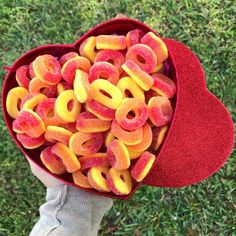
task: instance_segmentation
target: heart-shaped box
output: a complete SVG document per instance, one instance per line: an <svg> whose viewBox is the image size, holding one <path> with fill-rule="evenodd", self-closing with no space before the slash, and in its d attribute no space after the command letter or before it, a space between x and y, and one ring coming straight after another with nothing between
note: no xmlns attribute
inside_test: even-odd
<svg viewBox="0 0 236 236"><path fill-rule="evenodd" d="M177 86L177 93L175 99L175 109L174 116L164 142L162 146L156 154L157 156L155 163L147 176L141 183L134 183L133 190L129 195L123 196L118 196L111 193L103 193L90 189L84 189L84 190L108 197L122 199L129 199L138 188L142 184L150 185L160 187L181 187L197 183L208 177L217 171L226 161L233 147L234 141L234 126L229 113L222 103L211 93L207 90L204 71L198 59L188 47L177 41L171 39L161 38L166 43L169 53L168 63L169 67L169 75L175 82ZM121 34L125 35L128 31L139 28L144 32L151 31L158 35L158 34L146 25L133 19L125 18L119 18L110 20L99 25L90 30L81 37L73 44L55 44L37 47L29 51L15 61L6 76L2 90L2 106L4 118L9 132L16 144L26 157L30 159L46 172L67 184L81 188L73 183L71 175L67 174L60 176L54 175L46 169L40 160L39 155L39 151L25 149L16 138L16 134L12 131L12 118L7 114L6 107L6 97L9 90L17 85L15 78L15 72L18 67L30 63L38 56L44 54L50 54L54 56L59 57L66 53L73 51L77 52L81 43L88 37L103 34Z"/></svg>

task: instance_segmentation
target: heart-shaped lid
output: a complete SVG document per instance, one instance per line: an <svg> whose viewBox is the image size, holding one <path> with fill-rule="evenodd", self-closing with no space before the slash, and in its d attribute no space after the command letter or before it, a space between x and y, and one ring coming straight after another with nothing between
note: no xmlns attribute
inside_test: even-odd
<svg viewBox="0 0 236 236"><path fill-rule="evenodd" d="M228 157L233 146L234 140L234 126L228 111L218 99L207 90L204 73L199 61L189 48L177 41L163 38L169 51L169 57L168 61L170 68L170 76L175 82L177 86L177 94L175 100L175 110L173 119L164 142L162 146L157 153L157 157L155 163L146 178L139 184L135 183L132 192L126 196L119 196L109 193L102 193L95 190L86 190L104 196L121 199L128 199L136 190L141 184L145 184L162 187L181 187L196 183L206 178L216 172L224 163ZM135 20L127 18L118 18L103 23L90 30L72 45L53 45L41 46L31 50L15 61L5 78L2 91L2 104L3 114L9 131L15 142L23 153L45 171L65 183L78 187L74 184L70 175L55 176L45 168L40 160L38 150L28 150L22 147L12 129L12 118L7 114L5 101L8 92L12 87L16 86L15 75L15 71L20 65L28 64L35 59L38 55L49 54L59 57L68 52L73 51L77 51L81 43L88 37L103 34L126 34L128 31L139 28L144 32L154 31L144 24Z"/></svg>

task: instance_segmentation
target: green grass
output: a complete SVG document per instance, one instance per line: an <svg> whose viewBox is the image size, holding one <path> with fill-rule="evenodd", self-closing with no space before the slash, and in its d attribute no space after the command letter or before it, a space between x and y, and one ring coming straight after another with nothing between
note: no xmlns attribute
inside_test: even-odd
<svg viewBox="0 0 236 236"><path fill-rule="evenodd" d="M157 30L160 35L182 41L190 47L199 57L205 69L208 87L228 108L236 122L236 40L236 19L236 6L232 0L222 1L218 0L184 1L159 0L137 1L133 0L99 1L92 0L84 1L42 0L28 0L16 1L0 0L0 65L6 65L10 66L15 59L28 50L39 45L51 43L71 43L93 26L114 16L119 12L125 13L130 17L140 20ZM175 235L204 236L219 236L236 235L236 154L235 149L227 164L216 174L199 184L181 189L161 189L149 187L141 187L130 201L115 201L113 209L106 215L102 223L100 234L104 235L169 236ZM0 132L0 236L20 236L27 235L38 218L38 206L44 202L45 189L30 173L27 163L8 135L3 119L0 119ZM6 72L0 70L1 85Z"/></svg>

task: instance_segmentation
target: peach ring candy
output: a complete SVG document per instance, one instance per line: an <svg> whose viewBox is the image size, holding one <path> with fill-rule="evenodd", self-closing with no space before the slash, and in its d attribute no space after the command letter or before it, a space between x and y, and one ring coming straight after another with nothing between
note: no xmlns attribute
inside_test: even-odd
<svg viewBox="0 0 236 236"><path fill-rule="evenodd" d="M134 45L128 49L126 56L126 60L128 60L129 59L134 61L140 68L148 73L150 73L154 70L157 63L157 61L156 56L152 49L148 46L143 44L136 44Z"/></svg>
<svg viewBox="0 0 236 236"><path fill-rule="evenodd" d="M140 43L141 38L144 36L143 30L142 32L140 29L134 29L136 30L129 31L126 35L126 39L127 49L128 49L132 46L136 44Z"/></svg>
<svg viewBox="0 0 236 236"><path fill-rule="evenodd" d="M157 151L160 146L162 143L165 137L166 133L168 129L168 125L164 125L166 126L158 127L154 128L153 133L153 140L151 146L153 150Z"/></svg>
<svg viewBox="0 0 236 236"><path fill-rule="evenodd" d="M95 58L97 54L96 47L96 37L92 36L88 38L80 45L79 51L81 56L85 57L91 61L92 62L94 62Z"/></svg>
<svg viewBox="0 0 236 236"><path fill-rule="evenodd" d="M60 124L60 120L59 119L55 113L54 110L56 98L47 98L43 100L38 104L38 105L36 109L36 113L41 117L44 122L46 126L51 125L55 125L55 126Z"/></svg>
<svg viewBox="0 0 236 236"><path fill-rule="evenodd" d="M143 152L138 152L129 150L129 146L126 146L129 153L130 160L133 160L139 158Z"/></svg>
<svg viewBox="0 0 236 236"><path fill-rule="evenodd" d="M93 64L89 72L89 81L91 84L94 80L101 79L107 80L110 82L115 85L118 82L119 78L119 72L115 67L115 66L107 62L98 62L94 64Z"/></svg>
<svg viewBox="0 0 236 236"><path fill-rule="evenodd" d="M144 101L134 98L124 98L121 104L116 111L116 115L115 116L117 121L122 128L126 130L131 131L136 129L142 127L148 118L148 109L146 104ZM134 116L129 114L132 113L134 114Z"/></svg>
<svg viewBox="0 0 236 236"><path fill-rule="evenodd" d="M29 65L28 69L30 70L28 72L31 79L35 78L36 76L33 69L33 63L32 61Z"/></svg>
<svg viewBox="0 0 236 236"><path fill-rule="evenodd" d="M14 119L16 118L19 113L19 107L21 102L28 94L28 90L22 87L14 87L16 88L12 88L8 93L6 100L6 108L9 115Z"/></svg>
<svg viewBox="0 0 236 236"><path fill-rule="evenodd" d="M100 119L102 120L109 121L113 120L115 118L115 114L116 110L109 108L104 106L98 102L94 100L91 100L86 103L86 109L90 112L96 116Z"/></svg>
<svg viewBox="0 0 236 236"><path fill-rule="evenodd" d="M125 60L125 59L122 53L118 51L112 50L102 50L98 52L96 57L95 59L95 63L100 62L107 62L112 64L119 72L120 74L123 71L121 67Z"/></svg>
<svg viewBox="0 0 236 236"><path fill-rule="evenodd" d="M135 145L126 146L128 147L130 151L137 152L142 152L149 148L150 144L151 146L152 140L152 130L149 124L147 123L145 123L143 127L143 136L141 142Z"/></svg>
<svg viewBox="0 0 236 236"><path fill-rule="evenodd" d="M48 142L55 143L60 142L66 145L69 145L69 141L73 133L66 129L62 127L54 126L47 126L45 134L45 138Z"/></svg>
<svg viewBox="0 0 236 236"><path fill-rule="evenodd" d="M114 139L109 145L107 149L107 153L109 162L114 169L120 170L124 170L129 168L130 164L130 160L128 151L126 147L120 140L116 139Z"/></svg>
<svg viewBox="0 0 236 236"><path fill-rule="evenodd" d="M74 88L74 92L76 96L78 101L81 103L83 103L91 99L91 88L90 84L88 80L88 73L85 72L79 69L76 70L75 78L73 84Z"/></svg>
<svg viewBox="0 0 236 236"><path fill-rule="evenodd" d="M90 155L96 153L101 147L103 143L103 134L101 133L86 133L78 132L74 134L73 134L70 139L69 142L69 148L77 155Z"/></svg>
<svg viewBox="0 0 236 236"><path fill-rule="evenodd" d="M61 123L59 126L64 128L68 130L73 133L79 132L78 131L76 127L76 122L72 122L74 123Z"/></svg>
<svg viewBox="0 0 236 236"><path fill-rule="evenodd" d="M58 156L61 160L65 166L66 170L70 173L72 173L80 169L81 166L79 161L75 154L68 148L68 146L62 143L58 142L51 148L52 153Z"/></svg>
<svg viewBox="0 0 236 236"><path fill-rule="evenodd" d="M134 145L140 143L142 139L143 135L143 129L142 127L135 129L137 130L131 131L127 131L122 128L118 123L116 120L113 120L111 127L111 131L113 135L119 139L119 140L125 144L130 145Z"/></svg>
<svg viewBox="0 0 236 236"><path fill-rule="evenodd" d="M150 170L153 165L154 162L156 157L151 153L147 151L145 151L138 160L135 164L131 171L131 175L133 179L134 179L138 182L141 182L146 176Z"/></svg>
<svg viewBox="0 0 236 236"><path fill-rule="evenodd" d="M19 86L24 87L26 89L28 89L30 80L29 72L29 68L28 65L24 65L20 67L16 70L16 80Z"/></svg>
<svg viewBox="0 0 236 236"><path fill-rule="evenodd" d="M122 93L121 92L118 87L117 87L108 81L103 79L98 79L94 81L93 81L91 85L91 93L94 100L107 107L113 109L117 109L121 104L123 97Z"/></svg>
<svg viewBox="0 0 236 236"><path fill-rule="evenodd" d="M155 73L162 74L164 73L164 63L160 63L162 64L157 64L154 69L151 73Z"/></svg>
<svg viewBox="0 0 236 236"><path fill-rule="evenodd" d="M143 91L131 77L122 77L118 82L116 86L119 88L122 93L124 98L132 97L135 98L139 99L143 101L145 101L144 91Z"/></svg>
<svg viewBox="0 0 236 236"><path fill-rule="evenodd" d="M57 97L55 104L55 112L58 116L63 122L75 122L77 119L77 117L80 112L81 108L81 104L78 102L73 90L67 90L63 92Z"/></svg>
<svg viewBox="0 0 236 236"><path fill-rule="evenodd" d="M162 96L169 98L172 98L174 95L176 91L176 87L174 82L166 76L162 74L152 74L153 80L154 78L154 83L151 89L155 91Z"/></svg>
<svg viewBox="0 0 236 236"><path fill-rule="evenodd" d="M151 121L155 126L159 127L165 125L171 121L173 114L173 110L170 102L168 98L159 96L157 96L151 98L148 103L149 117Z"/></svg>
<svg viewBox="0 0 236 236"><path fill-rule="evenodd" d="M147 73L140 68L135 62L131 60L127 60L122 66L123 70L140 86L143 90L148 91L152 86L154 82L152 77Z"/></svg>
<svg viewBox="0 0 236 236"><path fill-rule="evenodd" d="M119 195L126 195L130 193L132 189L132 182L129 170L118 170L114 168L111 168L108 173L107 176L107 183L109 188L114 194Z"/></svg>
<svg viewBox="0 0 236 236"><path fill-rule="evenodd" d="M36 138L33 138L23 133L17 133L16 136L17 138L24 147L28 149L35 149L43 145L45 141L45 139L43 134Z"/></svg>
<svg viewBox="0 0 236 236"><path fill-rule="evenodd" d="M92 168L97 166L106 167L110 167L110 166L107 155L106 153L95 153L95 154L83 156L79 158L79 160L81 164L81 170L84 170Z"/></svg>
<svg viewBox="0 0 236 236"><path fill-rule="evenodd" d="M92 188L92 187L89 182L87 177L84 173L83 174L81 170L77 170L77 171L72 173L73 180L75 184L81 187L86 188Z"/></svg>
<svg viewBox="0 0 236 236"><path fill-rule="evenodd" d="M47 54L39 56L33 61L33 69L36 76L37 77L43 82L44 82L50 85L54 85L60 82L61 78L61 68L59 63L56 58L51 55Z"/></svg>
<svg viewBox="0 0 236 236"><path fill-rule="evenodd" d="M65 54L60 58L59 62L61 67L63 67L63 65L64 65L66 61L70 60L72 58L77 57L80 55L78 53L74 52L70 52Z"/></svg>
<svg viewBox="0 0 236 236"><path fill-rule="evenodd" d="M152 48L152 49L156 55L157 60L157 64L160 64L165 61L168 57L168 51L166 46L164 42L157 36L152 32L149 32L143 36L140 43L145 44Z"/></svg>
<svg viewBox="0 0 236 236"><path fill-rule="evenodd" d="M72 58L67 61L66 62L63 66L61 70L62 76L66 82L72 85L75 77L76 70L79 69L83 70L83 71L88 73L90 69L91 65L89 60L86 58L79 56Z"/></svg>
<svg viewBox="0 0 236 236"><path fill-rule="evenodd" d="M31 93L29 94L23 98L22 102L21 102L20 107L21 111L23 109L29 109L34 110L37 105L42 101L47 98L44 94L38 93Z"/></svg>
<svg viewBox="0 0 236 236"><path fill-rule="evenodd" d="M126 49L126 40L125 36L121 35L100 35L96 37L96 47L98 50L103 49L117 50L121 50Z"/></svg>
<svg viewBox="0 0 236 236"><path fill-rule="evenodd" d="M109 131L106 132L105 137L104 143L107 148L111 142L115 139L115 137L112 133L110 129Z"/></svg>
<svg viewBox="0 0 236 236"><path fill-rule="evenodd" d="M60 175L67 172L65 166L61 160L57 155L53 154L51 150L51 146L47 146L42 152L41 151L40 158L42 162L46 167L48 170L54 174Z"/></svg>
<svg viewBox="0 0 236 236"><path fill-rule="evenodd" d="M76 128L80 131L86 133L90 133L103 132L109 130L111 126L111 122L109 121L107 121L101 120L91 113L87 111L80 113L78 116L76 124Z"/></svg>
<svg viewBox="0 0 236 236"><path fill-rule="evenodd" d="M17 133L22 133L22 132L31 137L36 138L43 134L45 131L45 126L43 121L38 114L33 111L29 109L23 109L25 110L21 110L16 118L17 119L13 121L13 130Z"/></svg>
<svg viewBox="0 0 236 236"><path fill-rule="evenodd" d="M41 81L39 78L36 77L32 79L29 84L29 92L32 93L41 93L48 97L56 97L56 95L57 91L56 86L53 86Z"/></svg>
<svg viewBox="0 0 236 236"><path fill-rule="evenodd" d="M106 177L109 170L109 168L107 167L97 166L89 169L87 176L88 176L88 180L91 186L95 189L102 192L110 192L110 191L107 184Z"/></svg>
<svg viewBox="0 0 236 236"><path fill-rule="evenodd" d="M67 90L72 90L73 88L74 87L66 82L61 82L57 84L57 93L58 95Z"/></svg>

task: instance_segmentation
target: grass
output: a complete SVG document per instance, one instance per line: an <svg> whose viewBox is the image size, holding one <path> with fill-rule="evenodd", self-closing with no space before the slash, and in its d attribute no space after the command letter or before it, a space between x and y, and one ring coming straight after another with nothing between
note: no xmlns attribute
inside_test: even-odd
<svg viewBox="0 0 236 236"><path fill-rule="evenodd" d="M187 44L199 57L205 69L208 87L227 107L231 113L234 121L236 121L236 82L235 78L236 70L236 33L235 25L236 7L231 0L222 1L218 0L177 1L171 0L145 0L137 1L133 0L101 1L90 0L86 1L40 0L31 0L13 1L0 0L0 65L9 65L24 52L36 46L51 43L71 43L90 28L96 24L114 17L120 11L128 16L142 21L152 27L165 37L174 38ZM227 164L216 174L199 184L181 189L161 189L149 187L141 187L130 201L115 201L113 209L104 217L101 228L100 235L171 236L171 235L208 236L218 236L236 235L236 153L234 149ZM0 123L0 210L0 236L20 236L27 235L38 218L38 206L44 202L45 190L38 180L31 175L26 162L8 134L3 120L1 118ZM4 79L5 72L0 70L1 85Z"/></svg>

